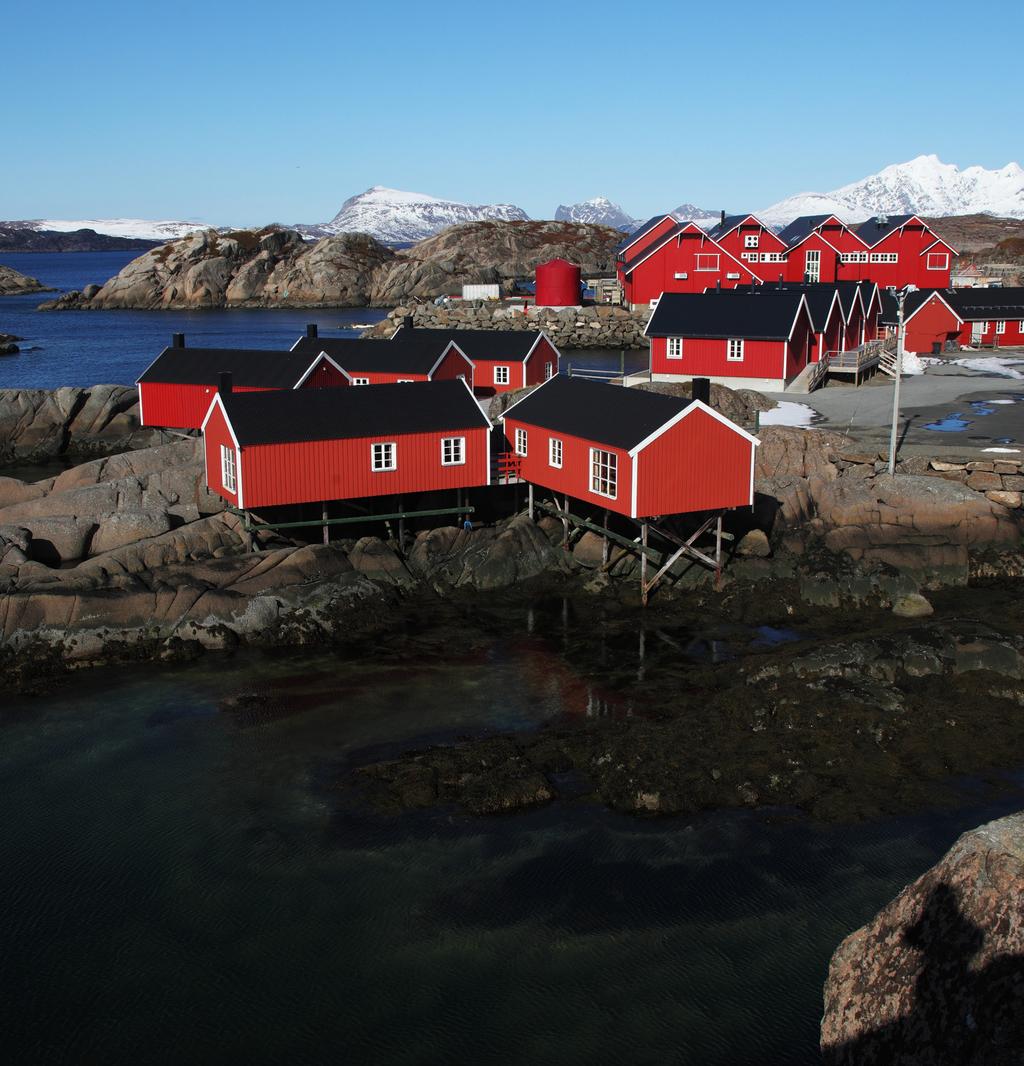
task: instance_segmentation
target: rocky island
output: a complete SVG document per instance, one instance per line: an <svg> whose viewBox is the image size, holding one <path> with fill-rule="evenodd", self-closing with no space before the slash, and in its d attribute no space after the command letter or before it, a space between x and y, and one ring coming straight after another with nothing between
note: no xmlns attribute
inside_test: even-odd
<svg viewBox="0 0 1024 1066"><path fill-rule="evenodd" d="M51 291L35 278L22 274L12 268L0 264L0 296L6 296Z"/></svg>
<svg viewBox="0 0 1024 1066"><path fill-rule="evenodd" d="M622 233L609 227L569 222L483 221L454 226L398 252L364 234L348 233L309 242L297 231L274 227L221 233L211 230L197 232L154 249L132 261L116 277L42 305L44 309L184 309L230 307L326 307L393 306L408 298L429 298L461 290L466 283L497 283L509 287L515 278L530 274L538 263L559 256L571 257L587 273L613 271L614 251Z"/></svg>

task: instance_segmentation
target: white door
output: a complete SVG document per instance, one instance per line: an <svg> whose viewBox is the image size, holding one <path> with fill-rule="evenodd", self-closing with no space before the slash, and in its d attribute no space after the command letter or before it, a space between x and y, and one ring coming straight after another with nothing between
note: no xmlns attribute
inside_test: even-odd
<svg viewBox="0 0 1024 1066"><path fill-rule="evenodd" d="M820 256L821 254L819 250L810 250L805 253L805 277L807 281L817 283L820 279Z"/></svg>
<svg viewBox="0 0 1024 1066"><path fill-rule="evenodd" d="M978 346L982 340L984 331L985 323L978 321L974 321L971 326L971 343Z"/></svg>

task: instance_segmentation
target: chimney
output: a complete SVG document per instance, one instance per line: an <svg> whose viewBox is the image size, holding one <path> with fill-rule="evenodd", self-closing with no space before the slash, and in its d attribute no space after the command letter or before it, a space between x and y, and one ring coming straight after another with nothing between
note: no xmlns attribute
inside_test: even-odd
<svg viewBox="0 0 1024 1066"><path fill-rule="evenodd" d="M185 348L185 333L174 333L172 336L172 340L171 347L176 348Z"/></svg>
<svg viewBox="0 0 1024 1066"><path fill-rule="evenodd" d="M783 285L783 275L781 272L778 276L778 287L781 292Z"/></svg>
<svg viewBox="0 0 1024 1066"><path fill-rule="evenodd" d="M726 217L726 213L724 209L720 212L720 225L724 228Z"/></svg>
<svg viewBox="0 0 1024 1066"><path fill-rule="evenodd" d="M318 337L318 327L316 323L311 323L306 325L306 337L309 339L314 339Z"/></svg>
<svg viewBox="0 0 1024 1066"><path fill-rule="evenodd" d="M413 315L405 315L402 320L403 328L410 330L414 329L414 319Z"/></svg>
<svg viewBox="0 0 1024 1066"><path fill-rule="evenodd" d="M709 378L703 377L696 377L692 379L692 389L691 394L694 401L698 400L709 406L711 401L711 383Z"/></svg>
<svg viewBox="0 0 1024 1066"><path fill-rule="evenodd" d="M719 277L716 281L716 291L720 292L721 290L721 278Z"/></svg>
<svg viewBox="0 0 1024 1066"><path fill-rule="evenodd" d="M231 395L233 390L233 380L231 372L219 372L219 378L218 391L223 398Z"/></svg>

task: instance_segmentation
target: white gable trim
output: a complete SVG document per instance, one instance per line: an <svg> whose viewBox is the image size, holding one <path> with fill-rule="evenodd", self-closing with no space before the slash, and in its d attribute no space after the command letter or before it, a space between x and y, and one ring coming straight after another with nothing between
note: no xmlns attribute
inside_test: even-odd
<svg viewBox="0 0 1024 1066"><path fill-rule="evenodd" d="M619 254L624 256L627 251L635 244L643 240L650 232L658 227L663 222L667 219L671 219L675 225L679 220L671 213L667 213L642 233L636 236L620 250Z"/></svg>
<svg viewBox="0 0 1024 1066"><path fill-rule="evenodd" d="M909 315L904 317L904 329L912 319L934 299L938 299L947 309L953 316L955 320L959 325L963 325L965 321L951 305L936 291L920 303L918 307Z"/></svg>
<svg viewBox="0 0 1024 1066"><path fill-rule="evenodd" d="M528 398L533 396L536 392L543 388L560 375L560 371L547 380L534 387L528 395L522 398L511 405L498 417L500 421L504 422L505 418L520 404Z"/></svg>
<svg viewBox="0 0 1024 1066"><path fill-rule="evenodd" d="M790 330L786 340L787 345L792 340L796 325L800 317L801 308L806 310L809 323L810 323L812 332L814 332L814 325L813 316L810 314L809 307L805 293L801 293L801 298L798 304Z"/></svg>
<svg viewBox="0 0 1024 1066"><path fill-rule="evenodd" d="M637 517L638 501L638 487L637 483L638 475L638 456L632 453L631 496L631 517L635 519Z"/></svg>
<svg viewBox="0 0 1024 1066"><path fill-rule="evenodd" d="M238 509L244 509L243 496L242 450L233 427L231 423L219 392L216 392L201 425L204 441L204 460L206 467L206 483L209 488L208 459L206 455L207 450L205 437L207 424L212 416L215 407L219 406L233 443L234 443L238 459L236 468Z"/></svg>
<svg viewBox="0 0 1024 1066"><path fill-rule="evenodd" d="M301 387L320 363L325 361L329 363L351 382L352 376L332 358L325 352L321 352L313 361L293 387L293 389L297 389Z"/></svg>
<svg viewBox="0 0 1024 1066"><path fill-rule="evenodd" d="M702 410L756 446L760 446L760 440L752 435L711 407L699 400L694 400L688 405L628 452L629 456L635 456L655 440L696 410Z"/></svg>
<svg viewBox="0 0 1024 1066"><path fill-rule="evenodd" d="M440 356L428 372L428 379L432 379L433 375L445 359L450 352L454 349L457 354L462 357L469 367L471 371L475 373L476 365L457 344L454 340L450 340Z"/></svg>
<svg viewBox="0 0 1024 1066"><path fill-rule="evenodd" d="M919 256L924 255L934 249L936 245L941 245L952 255L959 254L949 244L942 239L937 237L932 243L924 248L919 254Z"/></svg>
<svg viewBox="0 0 1024 1066"><path fill-rule="evenodd" d="M495 427L487 414L483 409L468 382L463 377L461 380L480 412L487 426L488 434ZM490 468L488 465L488 472Z"/></svg>

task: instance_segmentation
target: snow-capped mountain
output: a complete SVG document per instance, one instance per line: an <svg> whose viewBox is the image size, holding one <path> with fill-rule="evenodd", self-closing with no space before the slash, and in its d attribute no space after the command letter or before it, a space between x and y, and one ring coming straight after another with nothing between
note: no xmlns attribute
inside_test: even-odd
<svg viewBox="0 0 1024 1066"><path fill-rule="evenodd" d="M482 220L528 220L529 216L518 206L506 204L476 206L429 195L375 186L365 192L348 198L332 221L315 226L298 227L313 237L348 232L367 233L385 243L415 242L430 236L451 225Z"/></svg>
<svg viewBox="0 0 1024 1066"><path fill-rule="evenodd" d="M40 219L2 223L7 227L28 229L35 231L73 232L82 229L90 229L99 234L136 239L168 241L198 230L211 227L203 223L178 221L160 221L126 218L114 219L81 219L77 220L55 219Z"/></svg>
<svg viewBox="0 0 1024 1066"><path fill-rule="evenodd" d="M922 155L908 162L888 166L876 174L827 193L803 193L790 197L756 213L769 225L782 226L798 216L834 213L845 221L858 222L879 213L941 216L986 213L1001 216L1024 218L1024 169L1014 161L995 171L972 165L961 171L956 165L942 163L936 155Z"/></svg>
<svg viewBox="0 0 1024 1066"><path fill-rule="evenodd" d="M637 227L639 221L626 214L621 206L604 197L595 197L572 205L559 205L554 215L555 221L564 221L605 225L622 230L628 233Z"/></svg>
<svg viewBox="0 0 1024 1066"><path fill-rule="evenodd" d="M721 216L720 211L699 207L689 203L684 203L674 209L672 213L681 220L692 221L704 228L718 224Z"/></svg>

